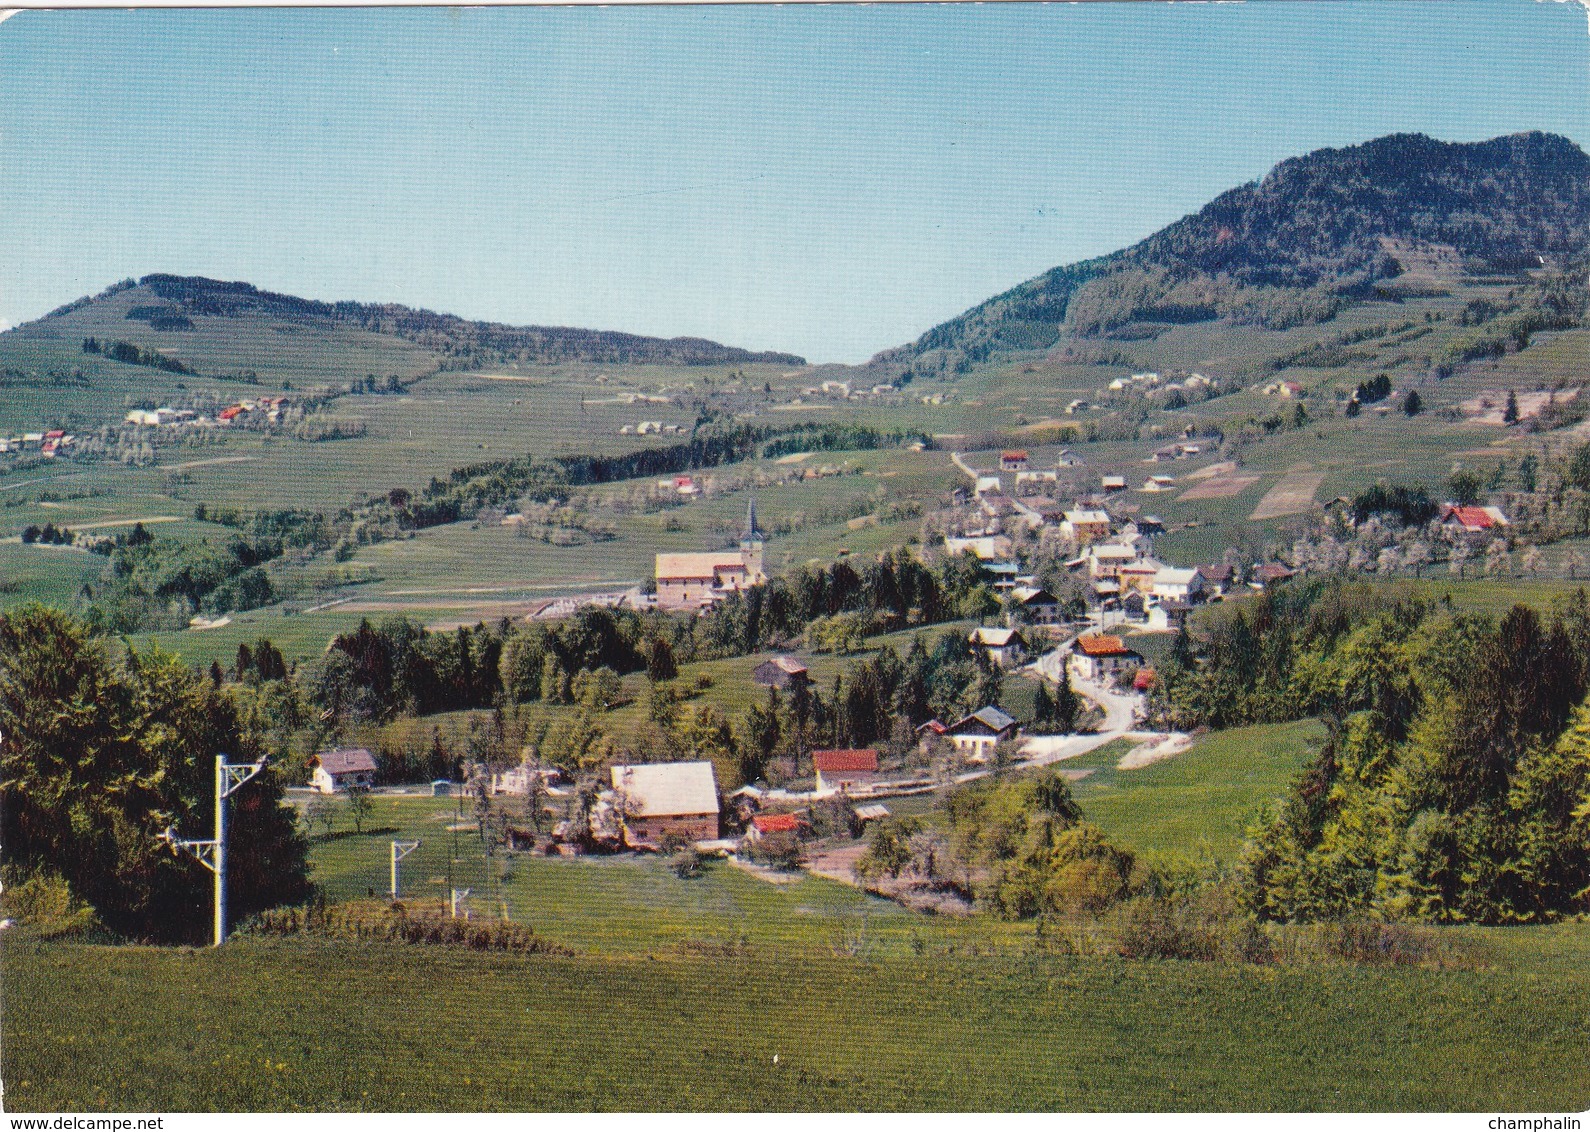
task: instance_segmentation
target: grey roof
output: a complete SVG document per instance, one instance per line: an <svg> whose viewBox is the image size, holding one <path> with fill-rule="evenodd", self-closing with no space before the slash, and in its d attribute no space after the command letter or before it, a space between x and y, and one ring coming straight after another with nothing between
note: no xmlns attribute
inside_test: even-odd
<svg viewBox="0 0 1590 1132"><path fill-rule="evenodd" d="M969 714L950 728L950 732L958 732L966 725L974 721L996 732L1002 731L1014 725L1016 720L996 707L986 706Z"/></svg>
<svg viewBox="0 0 1590 1132"><path fill-rule="evenodd" d="M329 775L376 771L376 763L373 756L368 750L361 748L339 748L317 753L315 757L317 762Z"/></svg>
<svg viewBox="0 0 1590 1132"><path fill-rule="evenodd" d="M611 779L614 789L623 793L629 801L625 812L635 817L711 814L719 813L718 795L712 763L707 761L612 766Z"/></svg>

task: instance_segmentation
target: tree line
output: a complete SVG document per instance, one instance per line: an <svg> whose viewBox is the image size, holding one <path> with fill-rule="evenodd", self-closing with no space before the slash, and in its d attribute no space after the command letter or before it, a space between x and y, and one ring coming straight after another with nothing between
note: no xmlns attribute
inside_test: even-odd
<svg viewBox="0 0 1590 1132"><path fill-rule="evenodd" d="M1590 716L1583 700L1590 685L1590 600L1581 589L1545 616L1516 605L1500 621L1429 600L1408 589L1326 578L1290 585L1233 606L1190 635L1184 633L1158 675L1152 706L1161 722L1220 727L1314 717L1325 720L1329 740L1280 805L1258 825L1244 857L1244 898L1260 916L1281 920L1316 919L1369 911L1388 918L1509 922L1545 919L1586 910L1590 869Z"/></svg>

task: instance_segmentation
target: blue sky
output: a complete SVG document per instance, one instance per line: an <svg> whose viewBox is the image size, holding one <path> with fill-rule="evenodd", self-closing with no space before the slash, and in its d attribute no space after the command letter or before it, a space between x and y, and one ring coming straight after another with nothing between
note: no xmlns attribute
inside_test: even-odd
<svg viewBox="0 0 1590 1132"><path fill-rule="evenodd" d="M403 302L478 318L704 337L826 361L859 361L1049 267L1127 245L1291 155L1407 130L1459 141L1542 128L1590 145L1590 38L1581 6L1532 0L1322 3L25 12L0 24L0 323L14 324L126 276L159 271L213 275L316 298Z"/></svg>

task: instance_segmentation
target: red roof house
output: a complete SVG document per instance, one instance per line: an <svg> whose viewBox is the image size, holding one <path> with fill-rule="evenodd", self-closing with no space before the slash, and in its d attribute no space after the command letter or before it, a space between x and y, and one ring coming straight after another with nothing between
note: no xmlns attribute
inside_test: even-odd
<svg viewBox="0 0 1590 1132"><path fill-rule="evenodd" d="M812 756L818 790L845 790L852 787L870 785L876 777L879 769L878 754L875 749L829 749L813 751Z"/></svg>

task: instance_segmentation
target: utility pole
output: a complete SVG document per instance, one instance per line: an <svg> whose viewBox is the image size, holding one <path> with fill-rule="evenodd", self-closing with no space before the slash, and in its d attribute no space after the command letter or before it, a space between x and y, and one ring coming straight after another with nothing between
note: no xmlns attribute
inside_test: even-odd
<svg viewBox="0 0 1590 1132"><path fill-rule="evenodd" d="M262 770L267 760L263 758L252 764L227 764L224 754L216 754L215 761L214 804L216 837L208 840L187 840L178 838L174 827L169 828L159 837L176 851L187 851L214 873L214 923L213 946L220 947L227 937L227 799Z"/></svg>
<svg viewBox="0 0 1590 1132"><path fill-rule="evenodd" d="M419 847L421 843L417 840L411 841L403 841L393 840L390 844L390 889L391 897L395 902L399 897L400 893L399 874L399 862Z"/></svg>

